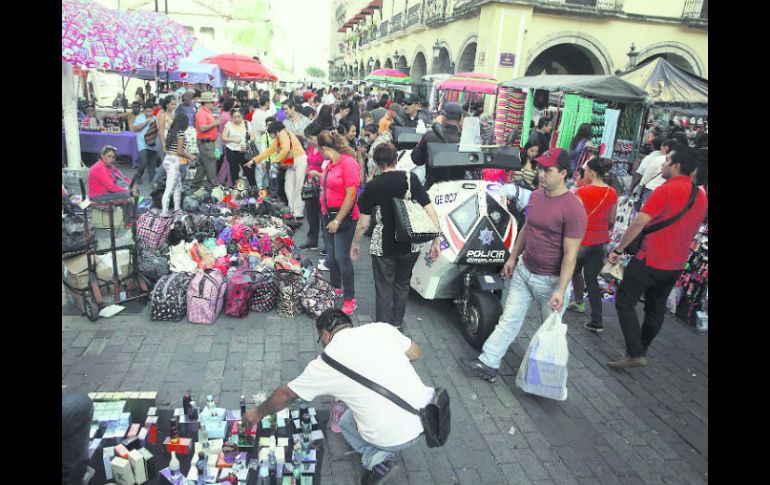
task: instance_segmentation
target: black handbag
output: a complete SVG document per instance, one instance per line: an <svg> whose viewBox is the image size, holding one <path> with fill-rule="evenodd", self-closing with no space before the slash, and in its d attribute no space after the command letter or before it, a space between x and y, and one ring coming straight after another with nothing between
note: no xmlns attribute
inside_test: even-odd
<svg viewBox="0 0 770 485"><path fill-rule="evenodd" d="M444 388L437 387L431 400L424 408L417 410L392 392L376 383L364 377L340 363L323 352L320 357L331 367L354 380L360 384L381 395L406 411L419 417L423 426L427 446L430 448L443 446L446 442L451 430L449 395Z"/></svg>
<svg viewBox="0 0 770 485"><path fill-rule="evenodd" d="M245 156L245 160L248 162L259 155L259 151L257 148L255 141L250 139L249 130L249 123L246 126L246 143L247 147Z"/></svg>
<svg viewBox="0 0 770 485"><path fill-rule="evenodd" d="M309 200L318 200L320 196L320 187L316 184L312 182L309 178L306 178L305 184L303 185L301 194L302 200L308 201Z"/></svg>
<svg viewBox="0 0 770 485"><path fill-rule="evenodd" d="M440 235L439 229L437 228L425 209L417 202L411 199L411 173L406 171L407 188L404 198L394 197L392 200L395 219L395 238L397 242L404 243L424 243L432 240L436 238Z"/></svg>
<svg viewBox="0 0 770 485"><path fill-rule="evenodd" d="M624 253L631 255L635 255L641 247L644 237L649 234L665 228L679 220L693 205L698 192L698 187L694 184L692 184L691 193L687 204L682 210L673 217L650 226L643 229L629 245L624 249Z"/></svg>

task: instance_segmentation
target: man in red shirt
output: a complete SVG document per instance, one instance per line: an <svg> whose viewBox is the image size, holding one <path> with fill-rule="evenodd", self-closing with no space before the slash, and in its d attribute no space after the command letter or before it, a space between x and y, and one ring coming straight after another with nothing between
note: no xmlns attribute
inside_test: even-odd
<svg viewBox="0 0 770 485"><path fill-rule="evenodd" d="M203 92L200 99L201 107L195 115L195 122L200 161L194 178L191 185L194 189L201 186L205 175L211 187L218 184L215 153L215 144L218 134L217 127L221 124L221 120L212 115L212 111L216 98L213 92Z"/></svg>
<svg viewBox="0 0 770 485"><path fill-rule="evenodd" d="M638 252L628 265L616 297L616 308L626 344L627 358L607 364L613 368L623 368L647 365L645 354L649 346L662 327L666 305L666 300L686 263L693 238L699 226L706 216L707 200L706 194L694 185L691 176L696 167L696 153L687 146L678 146L667 157L661 169L663 178L668 180L653 191L649 198L626 231L620 242L609 256L609 261L614 264L627 246L649 225L667 220L677 215L688 203L693 188L698 191L693 204L676 222L664 228L646 235ZM645 316L641 329L634 307L643 294L645 298Z"/></svg>

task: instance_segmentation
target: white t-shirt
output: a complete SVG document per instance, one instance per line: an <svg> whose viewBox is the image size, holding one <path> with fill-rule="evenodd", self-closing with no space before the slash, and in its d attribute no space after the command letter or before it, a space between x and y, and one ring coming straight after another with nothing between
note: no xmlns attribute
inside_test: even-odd
<svg viewBox="0 0 770 485"><path fill-rule="evenodd" d="M322 100L322 104L326 105L330 105L336 103L336 99L334 95L330 93L328 93L323 96Z"/></svg>
<svg viewBox="0 0 770 485"><path fill-rule="evenodd" d="M656 150L647 155L642 161L635 172L641 176L643 176L651 160L661 155L660 150Z"/></svg>
<svg viewBox="0 0 770 485"><path fill-rule="evenodd" d="M666 160L666 155L660 155L651 161L647 167L643 176L640 182L641 185L644 185L647 190L653 190L667 181L661 176L661 168Z"/></svg>
<svg viewBox="0 0 770 485"><path fill-rule="evenodd" d="M376 322L342 330L336 334L325 350L328 355L368 379L381 385L400 397L416 409L424 407L434 395L433 388L425 386L405 354L412 341L388 323ZM404 410L385 398L329 366L319 357L309 363L301 375L287 384L303 400L310 401L320 395L332 395L345 402L352 411L362 438L372 444L385 447L401 445L415 439L424 430L419 417Z"/></svg>

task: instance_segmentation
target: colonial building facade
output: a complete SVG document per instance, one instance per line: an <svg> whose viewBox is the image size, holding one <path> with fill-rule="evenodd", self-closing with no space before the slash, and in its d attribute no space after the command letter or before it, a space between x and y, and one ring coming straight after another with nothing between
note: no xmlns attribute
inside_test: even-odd
<svg viewBox="0 0 770 485"><path fill-rule="evenodd" d="M414 84L418 83L423 75L474 71L493 75L500 81L528 75L547 74L613 74L628 68L633 59L637 64L659 56L701 77L708 78L708 41L707 0L334 0L329 66L332 81L363 79L371 70L383 67L396 68L410 75Z"/></svg>

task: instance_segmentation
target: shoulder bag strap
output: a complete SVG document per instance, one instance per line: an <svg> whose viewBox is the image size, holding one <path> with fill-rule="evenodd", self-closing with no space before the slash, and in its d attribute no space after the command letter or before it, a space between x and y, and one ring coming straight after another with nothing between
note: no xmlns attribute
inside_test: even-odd
<svg viewBox="0 0 770 485"><path fill-rule="evenodd" d="M607 187L607 189L605 192L604 196L597 206L594 208L590 214L588 214L588 218L589 218L600 208L607 196L609 191L610 187Z"/></svg>
<svg viewBox="0 0 770 485"><path fill-rule="evenodd" d="M677 214L671 218L660 222L646 228L641 232L645 235L655 232L669 226L679 220L683 216L685 212L691 208L694 203L696 197L698 192L698 188L694 183L692 186L691 193L688 202L684 208Z"/></svg>
<svg viewBox="0 0 770 485"><path fill-rule="evenodd" d="M323 361L336 370L349 377L364 386L386 398L409 413L419 416L419 412L414 408L392 392L376 383L364 377L340 363L323 352L321 355Z"/></svg>
<svg viewBox="0 0 770 485"><path fill-rule="evenodd" d="M407 200L411 200L411 188L410 173L409 171L405 171L407 183L407 188L406 193L404 199Z"/></svg>

